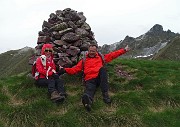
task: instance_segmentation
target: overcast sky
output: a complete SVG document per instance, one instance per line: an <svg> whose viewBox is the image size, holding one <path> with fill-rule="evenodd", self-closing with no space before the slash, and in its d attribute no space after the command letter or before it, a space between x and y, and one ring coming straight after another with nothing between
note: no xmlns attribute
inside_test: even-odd
<svg viewBox="0 0 180 127"><path fill-rule="evenodd" d="M48 20L50 13L55 13L56 10L62 10L66 8L70 8L79 12L84 12L84 16L88 19L86 21L90 26L95 35L95 39L97 40L99 45L107 44L111 44L119 41L124 39L126 35L133 37L138 37L146 32L156 24L161 24L166 32L169 28L173 32L180 33L180 0L87 0L24 0L0 0L0 53L10 50L20 49L26 46L34 48L37 44L38 32L42 30L42 25L44 20Z"/></svg>

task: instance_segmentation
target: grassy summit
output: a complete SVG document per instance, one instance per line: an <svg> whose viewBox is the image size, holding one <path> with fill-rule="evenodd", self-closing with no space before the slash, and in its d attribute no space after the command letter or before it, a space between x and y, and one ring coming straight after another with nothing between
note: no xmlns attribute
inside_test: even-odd
<svg viewBox="0 0 180 127"><path fill-rule="evenodd" d="M81 79L80 75L73 76L63 75L63 77L68 95L68 97L64 103L57 105L51 102L48 98L46 88L37 88L34 84L33 80L27 77L26 74L21 74L14 76L0 79L0 126L5 127L82 127L89 127L93 126L108 127L110 126L117 127L179 127L180 125L180 73L180 62L160 61L136 60L117 59L107 65L109 77L110 90L110 94L113 100L112 105L107 105L103 103L100 89L96 92L94 102L91 112L87 112L84 108L81 102L81 96L83 92L83 86L81 86Z"/></svg>

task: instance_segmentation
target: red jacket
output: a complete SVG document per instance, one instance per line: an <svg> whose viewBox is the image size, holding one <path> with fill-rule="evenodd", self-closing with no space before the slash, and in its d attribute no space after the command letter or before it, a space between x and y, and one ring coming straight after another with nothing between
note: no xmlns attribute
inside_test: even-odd
<svg viewBox="0 0 180 127"><path fill-rule="evenodd" d="M103 65L103 62L101 56L97 53L95 57L92 58L88 57L88 54L86 55L86 59L84 63L84 69L85 81L89 80L90 79L96 78L98 76L99 70ZM114 59L123 54L127 51L123 49L119 49L119 50L112 52L108 54L105 54L104 57L106 63L110 62ZM81 71L82 71L82 61L81 59L78 63L78 64L71 68L65 68L65 71L69 74L75 74Z"/></svg>
<svg viewBox="0 0 180 127"><path fill-rule="evenodd" d="M49 67L51 68L48 73L48 76L52 76L53 72L52 70L54 70L52 69L56 70L56 68L55 64L53 60L53 54L52 54L50 59L46 59L46 66L43 65L41 61L41 60L40 56L38 59L37 57L36 64L36 68L38 73L39 71L39 75L38 78L35 79L42 78L46 78L47 74L47 71ZM44 44L41 51L41 55L44 55L45 54L44 51L46 48L51 49L52 49L52 45L50 44Z"/></svg>

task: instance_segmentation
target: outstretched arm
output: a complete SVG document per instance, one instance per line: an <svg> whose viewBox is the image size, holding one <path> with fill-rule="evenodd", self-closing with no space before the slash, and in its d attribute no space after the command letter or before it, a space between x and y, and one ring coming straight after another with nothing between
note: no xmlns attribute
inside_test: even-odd
<svg viewBox="0 0 180 127"><path fill-rule="evenodd" d="M128 45L124 48L120 49L113 52L111 52L107 54L105 54L105 61L106 63L110 62L114 59L123 54L130 50L130 47L129 49Z"/></svg>
<svg viewBox="0 0 180 127"><path fill-rule="evenodd" d="M75 74L81 71L82 71L82 60L78 62L78 64L71 68L60 68L60 71L57 73L60 75L66 73L71 74Z"/></svg>

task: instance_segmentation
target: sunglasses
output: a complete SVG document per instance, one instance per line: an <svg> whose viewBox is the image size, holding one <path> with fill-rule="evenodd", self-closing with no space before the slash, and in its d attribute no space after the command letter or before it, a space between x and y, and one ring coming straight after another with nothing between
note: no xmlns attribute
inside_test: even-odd
<svg viewBox="0 0 180 127"><path fill-rule="evenodd" d="M43 51L48 52L53 52L53 51L49 49L50 50L46 49Z"/></svg>

